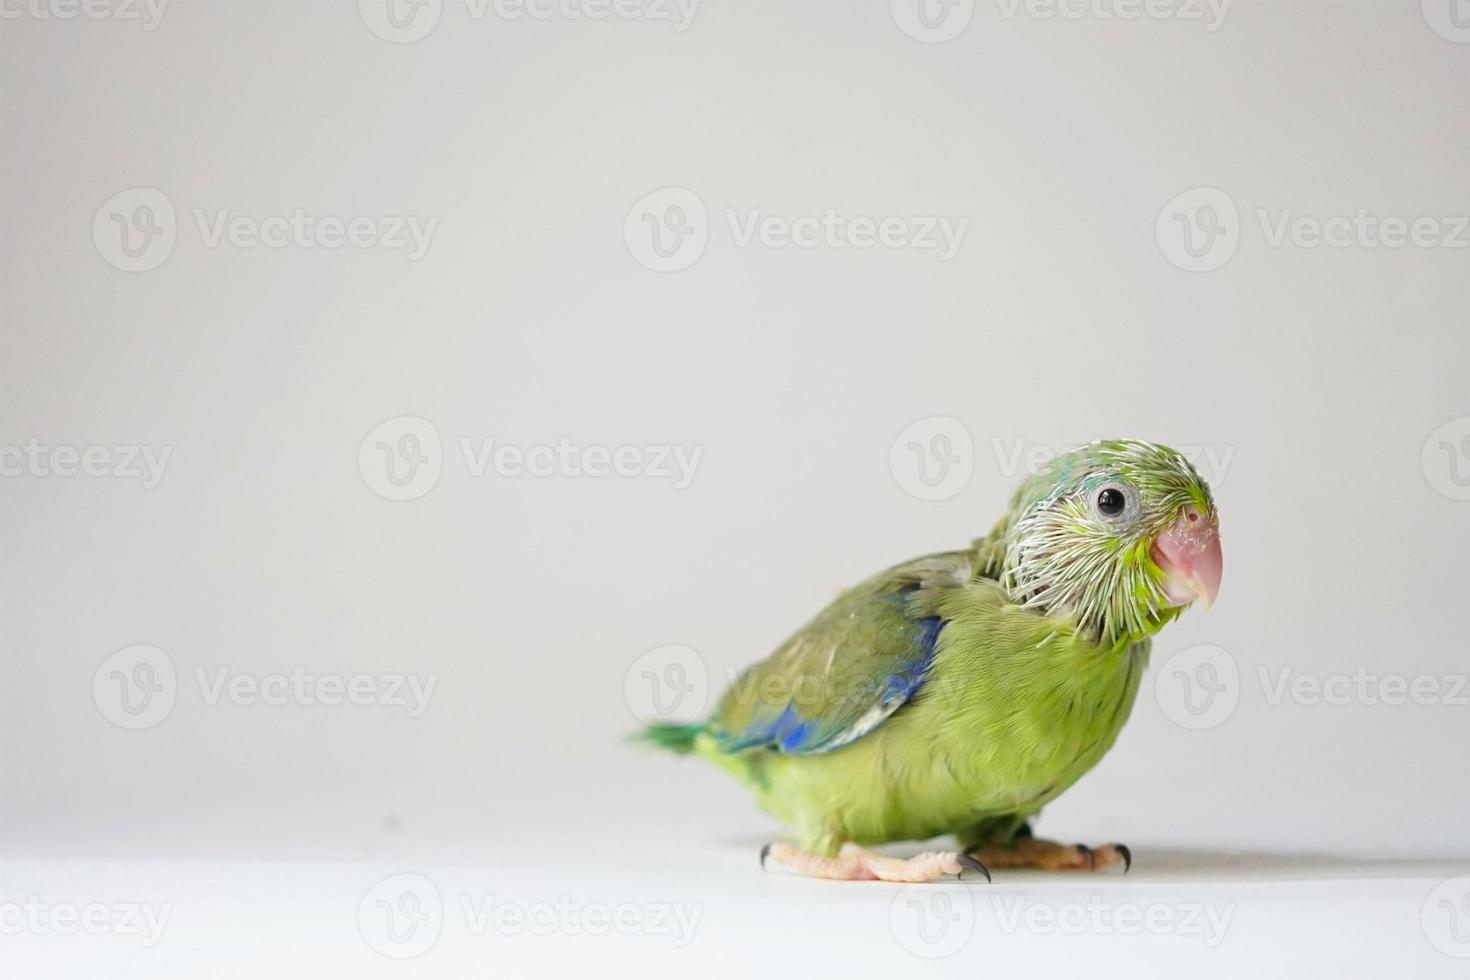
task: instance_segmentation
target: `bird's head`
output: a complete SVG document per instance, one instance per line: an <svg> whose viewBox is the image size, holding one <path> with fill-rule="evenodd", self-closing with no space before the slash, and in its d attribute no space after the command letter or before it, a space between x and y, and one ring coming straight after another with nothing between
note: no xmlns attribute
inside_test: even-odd
<svg viewBox="0 0 1470 980"><path fill-rule="evenodd" d="M1190 463L1178 451L1145 441L1100 441L1060 455L1017 489L1009 515L998 528L999 579L1014 601L1053 614L1073 617L1079 627L1107 643L1132 642L1150 635L1197 599L1206 608L1215 600L1221 580L1222 560L1217 512L1209 488Z"/></svg>

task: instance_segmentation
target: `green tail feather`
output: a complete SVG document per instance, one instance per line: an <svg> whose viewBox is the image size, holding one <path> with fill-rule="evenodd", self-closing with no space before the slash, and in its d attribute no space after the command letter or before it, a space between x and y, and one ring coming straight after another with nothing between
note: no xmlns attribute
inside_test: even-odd
<svg viewBox="0 0 1470 980"><path fill-rule="evenodd" d="M695 738L705 729L702 723L690 724L652 724L632 737L636 740L650 742L664 749L680 754L687 754L693 751Z"/></svg>

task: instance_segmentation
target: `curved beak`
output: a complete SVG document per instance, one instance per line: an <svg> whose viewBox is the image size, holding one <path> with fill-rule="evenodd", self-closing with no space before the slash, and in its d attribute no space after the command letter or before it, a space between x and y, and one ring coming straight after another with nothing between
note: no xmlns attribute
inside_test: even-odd
<svg viewBox="0 0 1470 980"><path fill-rule="evenodd" d="M1200 600L1202 608L1208 609L1217 598L1222 574L1222 554L1216 518L1191 504L1183 508L1175 523L1155 537L1151 549L1152 558L1165 574L1164 589L1171 603L1177 606Z"/></svg>

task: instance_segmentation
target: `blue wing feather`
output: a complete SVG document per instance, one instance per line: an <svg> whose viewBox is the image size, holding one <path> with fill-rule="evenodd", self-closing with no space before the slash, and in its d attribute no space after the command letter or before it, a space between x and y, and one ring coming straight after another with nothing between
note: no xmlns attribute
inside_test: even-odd
<svg viewBox="0 0 1470 980"><path fill-rule="evenodd" d="M844 704L843 709L830 716L807 717L793 698L777 704L760 703L741 729L733 731L723 730L715 723L710 728L719 740L722 751L736 752L759 747L771 747L792 755L823 753L846 745L870 731L910 699L921 687L934 659L943 621L938 615L909 620L911 627L905 631L903 655L893 669L865 691L861 700ZM907 589L882 598L902 597Z"/></svg>
<svg viewBox="0 0 1470 980"><path fill-rule="evenodd" d="M795 755L828 752L844 746L872 731L920 691L933 665L945 622L937 613L941 598L948 590L963 587L974 573L976 558L971 551L929 556L891 569L844 593L766 660L743 673L726 693L704 728L726 753L762 748Z"/></svg>

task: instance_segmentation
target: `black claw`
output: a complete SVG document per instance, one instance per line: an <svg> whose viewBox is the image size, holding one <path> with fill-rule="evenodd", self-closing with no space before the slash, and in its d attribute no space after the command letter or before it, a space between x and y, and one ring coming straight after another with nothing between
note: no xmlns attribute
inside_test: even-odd
<svg viewBox="0 0 1470 980"><path fill-rule="evenodd" d="M1089 870L1095 870L1095 856L1093 850L1086 845L1080 843L1075 845L1077 851L1086 858Z"/></svg>
<svg viewBox="0 0 1470 980"><path fill-rule="evenodd" d="M766 862L773 845L768 842L760 849L760 862L762 870L766 871Z"/></svg>
<svg viewBox="0 0 1470 980"><path fill-rule="evenodd" d="M1113 846L1121 855L1124 861L1124 873L1127 874L1131 868L1132 858L1131 851L1126 845L1116 842Z"/></svg>
<svg viewBox="0 0 1470 980"><path fill-rule="evenodd" d="M962 868L975 871L982 875L988 883L992 881L990 871L985 865L972 855L966 854L959 854L957 860Z"/></svg>

